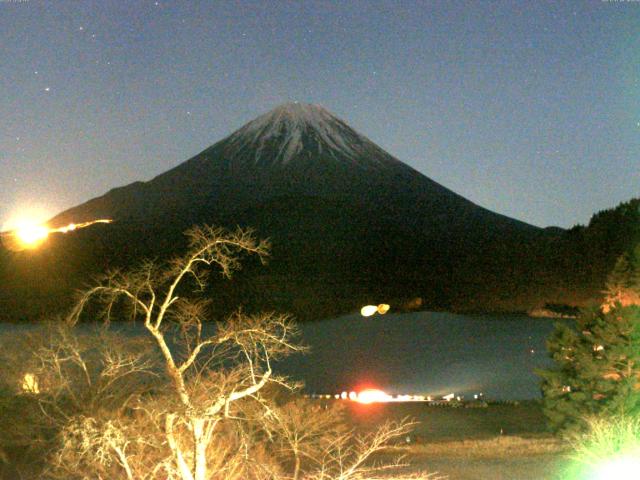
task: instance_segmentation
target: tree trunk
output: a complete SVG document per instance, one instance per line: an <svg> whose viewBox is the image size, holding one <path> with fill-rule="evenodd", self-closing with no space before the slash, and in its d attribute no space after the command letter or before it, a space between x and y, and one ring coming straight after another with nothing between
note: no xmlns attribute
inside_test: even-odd
<svg viewBox="0 0 640 480"><path fill-rule="evenodd" d="M301 464L299 452L295 451L295 464L294 469L293 480L298 480L300 469Z"/></svg>
<svg viewBox="0 0 640 480"><path fill-rule="evenodd" d="M183 480L194 480L193 475L175 438L173 428L173 423L176 416L172 414L167 414L165 421L165 432L168 444L173 454L176 464L178 473Z"/></svg>
<svg viewBox="0 0 640 480"><path fill-rule="evenodd" d="M205 420L206 419L198 418L191 421L193 430L194 444L194 480L207 480L207 464L206 451L207 443L204 432Z"/></svg>

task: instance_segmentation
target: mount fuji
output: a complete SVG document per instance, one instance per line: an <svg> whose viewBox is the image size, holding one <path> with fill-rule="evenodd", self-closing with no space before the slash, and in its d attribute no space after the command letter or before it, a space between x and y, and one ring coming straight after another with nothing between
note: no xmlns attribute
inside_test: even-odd
<svg viewBox="0 0 640 480"><path fill-rule="evenodd" d="M249 267L224 290L224 304L245 303L248 308L269 306L289 310L304 318L315 318L351 311L366 301L462 310L517 310L530 307L544 296L546 269L539 260L542 251L558 232L539 228L484 209L407 166L321 106L289 102L257 118L194 157L149 181L131 183L61 213L49 221L53 227L110 217L115 223L59 238L39 268L58 280L56 287L60 294L76 286L88 274L110 266L129 265L147 255L159 259L184 247L181 232L194 224L204 223L228 226L252 226L260 237L271 237L274 257L266 269ZM55 261L56 255L67 260L64 269Z"/></svg>
<svg viewBox="0 0 640 480"><path fill-rule="evenodd" d="M348 199L358 204L400 209L397 213L412 213L411 218L396 218L401 225L432 225L445 219L449 230L452 223L471 222L475 225L490 223L492 230L496 227L534 232L537 228L483 209L426 177L392 156L338 118L320 106L298 103L287 103L257 118L189 160L147 182L137 182L117 189L58 215L50 222L55 225L106 217L119 221L147 222L170 215L187 223L206 220L223 212L238 211L284 196L299 196L301 201L308 197L338 199Z"/></svg>

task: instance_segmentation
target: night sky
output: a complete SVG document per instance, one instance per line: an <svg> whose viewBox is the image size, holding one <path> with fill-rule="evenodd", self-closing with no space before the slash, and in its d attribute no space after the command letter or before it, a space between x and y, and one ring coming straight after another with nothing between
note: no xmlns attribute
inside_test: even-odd
<svg viewBox="0 0 640 480"><path fill-rule="evenodd" d="M134 180L147 180L194 155L258 115L288 100L321 104L396 157L454 191L491 210L540 226L585 224L593 213L640 194L640 1L469 2L283 2L132 0L70 1L0 0L0 225L23 208L40 208L46 217Z"/></svg>

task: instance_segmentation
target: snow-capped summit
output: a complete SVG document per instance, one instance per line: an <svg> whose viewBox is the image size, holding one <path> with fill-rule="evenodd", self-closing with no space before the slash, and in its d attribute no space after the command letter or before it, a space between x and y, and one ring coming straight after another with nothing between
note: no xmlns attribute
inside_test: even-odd
<svg viewBox="0 0 640 480"><path fill-rule="evenodd" d="M308 104L295 101L282 104L274 108L270 111L258 117L244 126L240 131L249 131L261 128L265 126L284 126L288 128L298 128L306 126L319 128L323 128L327 125L340 120L319 104Z"/></svg>
<svg viewBox="0 0 640 480"><path fill-rule="evenodd" d="M318 155L342 161L348 160L354 163L362 163L363 157L367 157L369 162L380 165L384 164L380 157L389 155L368 139L358 133L341 120L320 105L295 102L290 102L281 105L251 121L227 138L234 146L243 150L249 149L255 153L253 160L255 164L286 165L303 153L306 158L310 155Z"/></svg>

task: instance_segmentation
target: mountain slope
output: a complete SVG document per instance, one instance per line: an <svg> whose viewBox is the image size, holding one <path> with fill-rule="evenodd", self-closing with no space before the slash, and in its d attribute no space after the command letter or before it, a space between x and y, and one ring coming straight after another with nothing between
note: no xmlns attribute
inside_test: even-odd
<svg viewBox="0 0 640 480"><path fill-rule="evenodd" d="M562 232L544 230L495 213L478 206L402 163L320 106L294 103L279 107L259 117L187 161L149 181L126 185L55 216L50 223L54 226L106 217L114 219L113 225L95 230L87 229L48 247L47 261L41 266L51 278L57 278L56 295L61 296L92 273L108 267L129 265L144 256L163 258L185 246L180 233L195 223L255 227L259 236L272 238L273 258L267 269L248 268L223 293L225 307L245 302L247 308L273 306L311 318L349 311L366 302L394 299L397 305L421 297L424 307L486 310L527 308L544 294L549 273L539 258L547 244ZM17 277L22 266L6 268L12 285L21 284ZM69 258L69 251L82 260L61 266L55 258ZM39 295L47 298L47 286L43 286Z"/></svg>
<svg viewBox="0 0 640 480"><path fill-rule="evenodd" d="M450 217L455 213L465 222L471 217L519 229L538 230L532 227L481 208L426 177L390 155L320 106L291 103L281 106L257 118L189 160L147 182L138 182L111 191L105 195L62 213L51 221L55 224L84 221L98 216L124 220L141 221L166 216L170 211L189 216L188 220L201 220L195 212L202 209L221 213L240 210L276 197L290 195L348 198L360 203L381 203L418 215L414 222L432 224L436 217Z"/></svg>

